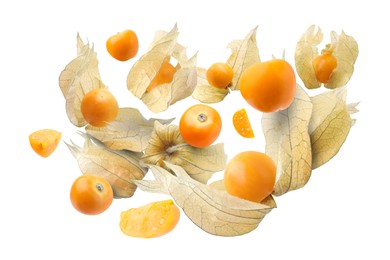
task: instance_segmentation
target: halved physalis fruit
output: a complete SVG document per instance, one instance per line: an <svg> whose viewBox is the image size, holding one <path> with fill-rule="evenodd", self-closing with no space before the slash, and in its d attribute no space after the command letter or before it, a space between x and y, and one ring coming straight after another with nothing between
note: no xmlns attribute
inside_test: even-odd
<svg viewBox="0 0 390 260"><path fill-rule="evenodd" d="M46 158L47 157L53 153L57 147L62 135L62 133L58 131L50 129L44 129L36 131L29 135L29 141L32 148L37 154L41 156Z"/></svg>
<svg viewBox="0 0 390 260"><path fill-rule="evenodd" d="M246 108L242 108L234 113L233 118L233 123L234 127L238 133L242 136L246 138L254 138L254 134L249 118L245 109Z"/></svg>
<svg viewBox="0 0 390 260"><path fill-rule="evenodd" d="M129 236L144 238L149 238L158 237L167 234L175 228L180 218L180 210L171 199L168 200L153 202L137 208L132 208L121 213L120 218L120 228L123 233Z"/></svg>

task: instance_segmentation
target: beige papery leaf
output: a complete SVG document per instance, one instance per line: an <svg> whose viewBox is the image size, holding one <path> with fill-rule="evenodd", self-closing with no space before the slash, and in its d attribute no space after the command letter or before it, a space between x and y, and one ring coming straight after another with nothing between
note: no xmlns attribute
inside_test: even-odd
<svg viewBox="0 0 390 260"><path fill-rule="evenodd" d="M250 31L244 39L240 40L235 40L228 44L228 48L230 48L232 52L231 56L228 59L227 64L232 68L233 72L233 79L231 85L231 90L238 90L239 86L238 84L242 73L245 69L256 63L260 62L259 50L258 48L256 39L257 27L256 27Z"/></svg>
<svg viewBox="0 0 390 260"><path fill-rule="evenodd" d="M85 142L83 147L81 147L72 142L66 144L77 161L80 169L83 174L93 174L104 177L112 186L115 198L127 198L132 196L136 189L136 185L131 181L143 179L148 169L142 166L141 166L139 162L142 154L123 150L119 151L110 149L105 146L95 139L92 141L91 137L83 133L79 133L84 137Z"/></svg>
<svg viewBox="0 0 390 260"><path fill-rule="evenodd" d="M89 124L86 128L87 133L104 143L109 148L116 150L128 150L138 152L142 152L147 146L154 128L154 122L158 121L163 124L167 124L173 121L173 119L166 120L153 118L149 119L145 119L138 109L132 108L120 108L116 120L103 127L94 127Z"/></svg>
<svg viewBox="0 0 390 260"><path fill-rule="evenodd" d="M213 188L219 190L226 191L226 187L225 186L223 178L222 180L217 180L210 183L208 185Z"/></svg>
<svg viewBox="0 0 390 260"><path fill-rule="evenodd" d="M93 48L83 42L78 33L77 38L77 57L70 62L61 73L59 77L59 86L66 100L66 112L70 121L76 126L80 127L86 125L87 123L83 117L80 108L82 99L86 93L96 88L107 88L101 81L98 66L98 62L96 53Z"/></svg>
<svg viewBox="0 0 390 260"><path fill-rule="evenodd" d="M165 167L164 161L183 167L186 172L194 179L203 183L207 183L213 173L221 171L225 168L227 157L224 151L224 147L223 143L213 145L203 148L198 148L188 145L180 135L179 127L176 125L163 125L159 122L155 120L155 127L148 145L145 150L143 161L146 164L151 164Z"/></svg>
<svg viewBox="0 0 390 260"><path fill-rule="evenodd" d="M207 80L206 75L206 69L198 68L198 74L197 85L193 94L193 98L197 99L203 103L216 103L222 101L226 97L230 90L238 90L239 88L238 83L242 73L245 69L254 64L260 62L259 51L256 39L257 27L250 31L244 39L239 40L235 40L229 43L227 47L231 49L231 54L226 63L232 68L233 72L233 77L232 81L227 88L223 89L212 87Z"/></svg>
<svg viewBox="0 0 390 260"><path fill-rule="evenodd" d="M257 203L241 199L228 194L224 191L218 190L190 178L184 169L178 166L165 162L166 165L169 170L173 171L174 175L159 166L151 165L149 166L156 180L144 180L134 181L139 188L144 191L161 193L170 195L190 219L194 223L203 230L213 235L226 236L236 236L244 234L256 229L262 220L276 205L274 201L270 199L261 203Z"/></svg>
<svg viewBox="0 0 390 260"><path fill-rule="evenodd" d="M296 46L295 55L295 61L296 71L299 76L303 82L306 88L311 89L318 88L322 85L317 79L312 62L318 55L318 50L317 46L322 42L323 36L322 30L319 27L316 32L316 26L312 24L302 36L298 42Z"/></svg>
<svg viewBox="0 0 390 260"><path fill-rule="evenodd" d="M86 53L90 48L89 43L84 43L84 42L80 36L78 32L77 37L77 56L80 56Z"/></svg>
<svg viewBox="0 0 390 260"><path fill-rule="evenodd" d="M223 89L223 88L212 87L209 83L206 77L207 70L202 68L197 68L197 85L192 95L192 97L202 102L203 103L217 103L221 101L226 97L229 92L229 88L228 87Z"/></svg>
<svg viewBox="0 0 390 260"><path fill-rule="evenodd" d="M164 111L170 106L192 94L196 85L197 76L196 73L196 54L192 57L188 59L185 53L186 49L177 43L178 31L176 24L170 32L160 32L156 33L156 38L151 45L150 49L136 62L129 72L127 80L127 87L137 98L141 99L150 110L156 113ZM147 89L151 82L156 76L164 61L171 59L173 57L177 62L176 70L172 82L161 84L147 92Z"/></svg>
<svg viewBox="0 0 390 260"><path fill-rule="evenodd" d="M327 162L336 155L345 141L349 133L350 129L355 122L355 120L351 118L351 114L357 112L357 103L346 105L346 99L347 91L345 87L332 91L328 91L315 96L311 98L313 106L312 118L309 125L309 131L311 139L312 153L312 168L314 169L319 167Z"/></svg>
<svg viewBox="0 0 390 260"><path fill-rule="evenodd" d="M217 180L210 183L207 185L210 186L212 188L223 191L226 191L226 187L223 179L221 180ZM266 197L261 203L267 205L274 204L276 205L272 196L273 195L270 195Z"/></svg>
<svg viewBox="0 0 390 260"><path fill-rule="evenodd" d="M322 83L318 81L316 75L313 64L313 60L321 54L330 54L336 58L337 64L334 70L332 71L328 82L323 85L327 88L333 89L345 86L352 76L354 69L354 65L358 56L358 44L352 36L346 35L343 31L339 36L336 32L332 31L330 35L331 37L331 43L327 44L320 54L317 46L322 42L323 34L320 28L316 31L316 26L312 24L302 36L296 45L295 56L295 60L296 70L306 88L311 89L320 87Z"/></svg>
<svg viewBox="0 0 390 260"><path fill-rule="evenodd" d="M274 160L277 166L277 171L276 182L273 194L277 196L281 195L289 191L298 189L304 186L308 181L311 175L311 163L312 159L310 137L308 132L309 124L312 112L312 106L309 95L297 84L296 96L289 108L278 112L270 113L263 113L262 126L266 142L265 152Z"/></svg>
<svg viewBox="0 0 390 260"><path fill-rule="evenodd" d="M335 32L331 32L331 47L333 50L332 55L336 56L337 62L337 66L332 73L328 83L324 85L326 88L333 89L345 86L350 79L353 73L354 69L354 65L357 59L358 55L358 45L354 38L347 35L343 32L339 35Z"/></svg>

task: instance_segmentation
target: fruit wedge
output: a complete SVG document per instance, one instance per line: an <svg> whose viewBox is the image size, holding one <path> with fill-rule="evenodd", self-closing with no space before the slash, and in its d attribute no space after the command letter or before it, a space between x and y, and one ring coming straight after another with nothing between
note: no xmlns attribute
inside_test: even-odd
<svg viewBox="0 0 390 260"><path fill-rule="evenodd" d="M254 133L246 111L245 108L244 108L235 112L233 116L233 124L237 132L242 136L246 138L254 138Z"/></svg>
<svg viewBox="0 0 390 260"><path fill-rule="evenodd" d="M180 216L180 212L179 208L175 205L173 201L169 199L170 200L159 201L150 203L145 205L138 208L133 208L128 210L121 213L120 220L120 227L122 232L128 236L144 238L149 238L158 237L166 234L173 230L177 224L179 220Z"/></svg>
<svg viewBox="0 0 390 260"><path fill-rule="evenodd" d="M29 141L32 148L37 154L45 158L49 156L54 152L57 147L62 135L62 133L58 131L51 129L44 129L36 131L29 135Z"/></svg>

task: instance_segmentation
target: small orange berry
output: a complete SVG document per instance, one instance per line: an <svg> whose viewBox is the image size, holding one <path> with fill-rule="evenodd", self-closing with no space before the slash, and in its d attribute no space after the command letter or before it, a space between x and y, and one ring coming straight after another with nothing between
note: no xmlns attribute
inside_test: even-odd
<svg viewBox="0 0 390 260"><path fill-rule="evenodd" d="M135 32L131 30L126 30L117 34L110 36L106 42L106 46L107 50L112 57L120 61L126 61L136 56L139 47L138 38Z"/></svg>
<svg viewBox="0 0 390 260"><path fill-rule="evenodd" d="M231 82L233 78L233 71L231 67L227 64L226 63L218 62L210 66L206 73L206 77L211 86L219 88L226 88Z"/></svg>
<svg viewBox="0 0 390 260"><path fill-rule="evenodd" d="M312 62L317 80L320 82L325 84L328 83L333 71L337 66L337 60L335 56L334 56L330 53L326 53L316 57Z"/></svg>

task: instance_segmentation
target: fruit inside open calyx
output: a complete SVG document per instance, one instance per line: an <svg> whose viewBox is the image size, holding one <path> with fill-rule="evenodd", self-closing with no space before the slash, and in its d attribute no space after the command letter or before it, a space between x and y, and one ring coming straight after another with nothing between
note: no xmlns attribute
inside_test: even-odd
<svg viewBox="0 0 390 260"><path fill-rule="evenodd" d="M172 81L177 70L177 68L173 66L170 62L170 58L166 58L163 62L155 77L152 80L146 90L146 92L150 92L151 91L156 87L160 85L172 82Z"/></svg>
<svg viewBox="0 0 390 260"><path fill-rule="evenodd" d="M332 53L332 51L329 46L328 48L323 50L321 54L315 58L314 58L312 62L316 77L318 81L325 84L328 83L331 76L333 72L337 66L337 59Z"/></svg>

